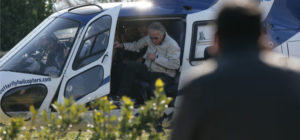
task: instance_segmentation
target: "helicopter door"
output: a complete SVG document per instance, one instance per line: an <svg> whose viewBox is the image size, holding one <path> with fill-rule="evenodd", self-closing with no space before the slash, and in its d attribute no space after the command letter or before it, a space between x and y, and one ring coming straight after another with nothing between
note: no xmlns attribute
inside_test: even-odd
<svg viewBox="0 0 300 140"><path fill-rule="evenodd" d="M64 77L58 97L58 102L62 103L64 98L72 98L78 103L86 103L99 97L109 94L110 90L110 87L112 55L114 39L115 32L118 16L121 6L118 6L102 12L90 21L86 26L81 37L80 36L81 42L74 53L77 55L73 55Z"/></svg>
<svg viewBox="0 0 300 140"><path fill-rule="evenodd" d="M196 66L200 65L207 59L207 55L205 53L205 49L212 46L213 42L213 23L214 13L209 11L204 11L196 13L187 15L186 32L186 36L184 50L182 66L179 84L179 90L183 87L186 82L190 80L187 77L192 78L188 76L190 72L190 70L196 68Z"/></svg>

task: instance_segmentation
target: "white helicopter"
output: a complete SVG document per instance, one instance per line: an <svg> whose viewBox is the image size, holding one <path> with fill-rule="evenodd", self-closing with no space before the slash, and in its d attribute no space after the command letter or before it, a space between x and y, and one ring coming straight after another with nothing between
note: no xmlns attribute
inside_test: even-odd
<svg viewBox="0 0 300 140"><path fill-rule="evenodd" d="M181 48L181 69L178 71L176 80L170 89L166 89L167 95L175 97L182 96L178 93L187 80L184 80L190 69L202 64L206 61L205 48L212 46L213 32L213 24L216 13L223 0L192 0L188 1L182 0L147 1L120 3L97 4L80 6L59 11L53 14L47 18L22 40L0 60L0 122L5 123L9 121L11 117L20 116L27 116L31 105L40 110L52 111L51 104L55 102L62 103L65 98L75 97L74 98L78 104L87 104L97 98L111 94L111 81L112 74L111 70L115 55L113 46L115 35L125 36L127 32L130 33L129 28L135 28L138 23L150 23L157 20L166 26L168 34L174 38ZM274 51L281 53L287 56L300 56L300 14L297 8L298 0L260 0L260 6L264 13L264 24L272 40Z"/></svg>

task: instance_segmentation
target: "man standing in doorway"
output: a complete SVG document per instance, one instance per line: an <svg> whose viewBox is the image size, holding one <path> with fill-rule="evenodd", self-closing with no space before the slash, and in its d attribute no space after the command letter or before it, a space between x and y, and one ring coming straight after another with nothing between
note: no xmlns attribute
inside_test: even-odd
<svg viewBox="0 0 300 140"><path fill-rule="evenodd" d="M131 62L127 63L124 69L124 73L121 81L119 90L117 94L118 96L127 95L129 94L130 88L132 88L134 81L138 80L141 81L145 81L149 83L153 88L154 83L157 78L161 78L165 82L166 86L173 82L173 78L174 78L176 74L176 70L180 67L180 48L175 40L170 37L167 33L163 25L159 22L155 22L150 24L148 28L148 35L142 38L136 42L122 44L118 42L115 43L115 48L123 48L130 51L135 51L137 52L147 46L148 47L144 56L142 57L145 59L144 64L139 63L135 62Z"/></svg>

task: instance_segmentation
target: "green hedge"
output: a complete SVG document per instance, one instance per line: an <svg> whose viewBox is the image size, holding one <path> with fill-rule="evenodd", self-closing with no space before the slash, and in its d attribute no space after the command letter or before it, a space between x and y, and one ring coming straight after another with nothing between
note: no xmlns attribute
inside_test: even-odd
<svg viewBox="0 0 300 140"><path fill-rule="evenodd" d="M32 107L30 108L31 114L31 120L25 125L24 118L12 118L10 123L4 127L0 127L0 139L24 139L28 140L33 139L49 140L70 139L87 139L96 140L100 139L107 140L139 140L144 139L156 140L167 139L167 136L163 136L163 132L159 132L158 128L158 121L162 118L164 113L172 99L167 97L166 96L163 91L163 84L161 80L156 81L155 97L148 101L138 109L138 115L134 115L134 102L132 102L130 98L122 97L121 116L115 116L110 114L111 111L117 107L105 97L95 100L91 105L92 108L96 108L93 111L93 124L87 124L87 129L83 132L77 133L71 132L72 127L81 123L83 119L84 115L88 108L83 105L78 105L71 99L65 99L64 104L60 104L56 103L52 105L57 112L57 115L43 111L43 113L39 113ZM39 123L37 126L37 122L44 122L43 124ZM81 133L83 133L84 137L80 137Z"/></svg>

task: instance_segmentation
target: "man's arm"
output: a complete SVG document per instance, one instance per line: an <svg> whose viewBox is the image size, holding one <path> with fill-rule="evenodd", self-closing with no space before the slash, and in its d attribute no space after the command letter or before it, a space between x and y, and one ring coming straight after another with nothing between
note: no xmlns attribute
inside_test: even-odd
<svg viewBox="0 0 300 140"><path fill-rule="evenodd" d="M132 51L139 52L139 50L140 50L146 46L147 46L147 39L150 37L146 36L142 38L137 41L129 43L123 43L124 49L127 50Z"/></svg>
<svg viewBox="0 0 300 140"><path fill-rule="evenodd" d="M180 49L178 45L177 44L173 46L169 46L169 47L167 51L167 55L165 56L157 54L157 58L155 59L155 63L156 63L166 68L171 69L178 69L180 66Z"/></svg>

